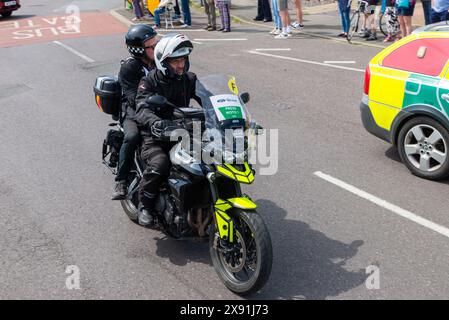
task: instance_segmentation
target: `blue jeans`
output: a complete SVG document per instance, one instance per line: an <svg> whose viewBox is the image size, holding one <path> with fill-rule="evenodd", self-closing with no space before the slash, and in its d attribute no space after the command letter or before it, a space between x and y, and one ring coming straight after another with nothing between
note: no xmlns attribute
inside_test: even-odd
<svg viewBox="0 0 449 320"><path fill-rule="evenodd" d="M275 25L275 26L277 29L281 29L282 28L282 24L279 12L278 4L278 0L272 0L272 6L273 14Z"/></svg>
<svg viewBox="0 0 449 320"><path fill-rule="evenodd" d="M425 21L425 25L427 25L431 23L431 1L422 1L422 4Z"/></svg>
<svg viewBox="0 0 449 320"><path fill-rule="evenodd" d="M442 21L445 21L449 19L448 11L436 12L434 11L436 10L431 9L431 22L434 23Z"/></svg>
<svg viewBox="0 0 449 320"><path fill-rule="evenodd" d="M189 4L189 0L181 0L181 4L184 20L184 24L188 25L189 27L191 24L191 16Z"/></svg>
<svg viewBox="0 0 449 320"><path fill-rule="evenodd" d="M350 7L348 7L348 0L338 0L338 4L340 15L341 15L342 27L344 33L348 33L349 32L350 24Z"/></svg>
<svg viewBox="0 0 449 320"><path fill-rule="evenodd" d="M163 7L164 8L159 8L155 9L154 14L154 21L156 26L160 27L160 16L158 15L165 13L165 8Z"/></svg>

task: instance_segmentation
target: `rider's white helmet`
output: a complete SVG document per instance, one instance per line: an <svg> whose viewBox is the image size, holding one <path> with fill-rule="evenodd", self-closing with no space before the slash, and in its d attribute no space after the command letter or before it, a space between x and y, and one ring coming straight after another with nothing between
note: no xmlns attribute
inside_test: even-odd
<svg viewBox="0 0 449 320"><path fill-rule="evenodd" d="M156 46L154 52L155 61L157 69L159 70L166 76L172 77L175 76L169 67L167 63L167 59L172 58L187 57L186 66L183 72L187 72L189 68L188 56L189 56L193 49L193 45L187 36L183 34L178 34L172 33L166 35L162 37Z"/></svg>

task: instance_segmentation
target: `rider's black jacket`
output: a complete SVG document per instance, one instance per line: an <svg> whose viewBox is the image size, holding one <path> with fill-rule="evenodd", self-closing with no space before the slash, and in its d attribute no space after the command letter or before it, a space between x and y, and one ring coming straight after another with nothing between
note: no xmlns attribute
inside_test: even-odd
<svg viewBox="0 0 449 320"><path fill-rule="evenodd" d="M151 137L151 125L156 121L163 119L172 119L172 108L168 107L157 107L147 102L148 97L158 94L163 96L172 104L178 107L189 107L190 99L193 98L201 104L200 99L196 97L195 90L195 86L197 78L194 73L188 72L179 78L170 78L163 75L163 73L155 68L151 71L140 82L136 98L136 114L134 118L141 128L141 134L145 137Z"/></svg>
<svg viewBox="0 0 449 320"><path fill-rule="evenodd" d="M124 102L122 104L122 111L124 116L129 119L133 119L135 115L136 106L135 101L136 96L138 87L141 80L145 76L148 71L148 67L139 59L133 57L129 57L121 62L121 66L118 77L122 90L124 98Z"/></svg>

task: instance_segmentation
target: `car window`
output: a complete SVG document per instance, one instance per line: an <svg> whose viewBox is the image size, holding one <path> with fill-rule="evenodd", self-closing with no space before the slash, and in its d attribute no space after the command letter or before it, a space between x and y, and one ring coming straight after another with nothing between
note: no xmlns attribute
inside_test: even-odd
<svg viewBox="0 0 449 320"><path fill-rule="evenodd" d="M402 46L395 50L382 60L382 64L383 66L401 70L433 76L439 76L449 58L449 38L434 38L432 39L417 39Z"/></svg>

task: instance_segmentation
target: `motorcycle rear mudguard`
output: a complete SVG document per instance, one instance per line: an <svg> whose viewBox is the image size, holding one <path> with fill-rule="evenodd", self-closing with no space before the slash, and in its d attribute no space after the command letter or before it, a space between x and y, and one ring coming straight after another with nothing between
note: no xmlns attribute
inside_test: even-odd
<svg viewBox="0 0 449 320"><path fill-rule="evenodd" d="M247 197L239 197L235 198L230 198L226 200L218 199L215 205L215 218L217 225L218 232L221 239L228 241L232 243L234 240L234 222L229 211L232 208L247 210L254 210L258 207L252 200Z"/></svg>

